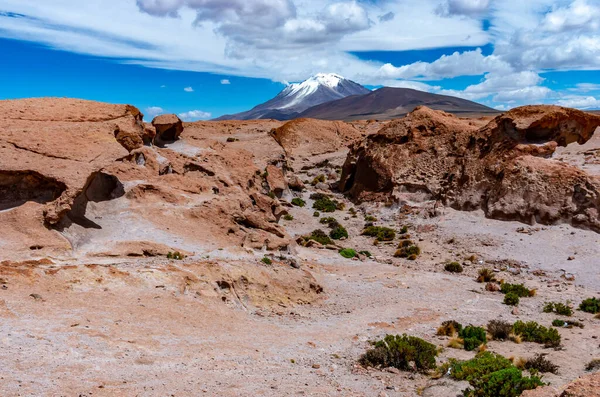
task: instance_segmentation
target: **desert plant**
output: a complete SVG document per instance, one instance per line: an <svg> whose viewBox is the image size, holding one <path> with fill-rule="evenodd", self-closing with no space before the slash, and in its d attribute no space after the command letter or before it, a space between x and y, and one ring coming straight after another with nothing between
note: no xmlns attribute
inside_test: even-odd
<svg viewBox="0 0 600 397"><path fill-rule="evenodd" d="M481 268L478 273L478 276L477 281L481 283L486 282L491 282L495 281L495 276L494 271L488 268Z"/></svg>
<svg viewBox="0 0 600 397"><path fill-rule="evenodd" d="M547 347L556 347L560 346L561 336L555 328L547 328L533 321L525 322L518 320L513 326L513 332L521 336L522 340L526 342L533 342L543 344Z"/></svg>
<svg viewBox="0 0 600 397"><path fill-rule="evenodd" d="M504 298L503 303L510 306L517 306L519 303L520 298L519 297L516 293L510 292L506 294Z"/></svg>
<svg viewBox="0 0 600 397"><path fill-rule="evenodd" d="M561 315L567 316L571 316L573 314L573 310L572 309L568 304L564 304L559 302L547 302L544 307L543 310L544 313L555 313Z"/></svg>
<svg viewBox="0 0 600 397"><path fill-rule="evenodd" d="M594 297L583 300L579 307L580 310L586 312L594 314L596 313L600 313L600 300Z"/></svg>
<svg viewBox="0 0 600 397"><path fill-rule="evenodd" d="M587 364L585 370L589 372L596 371L600 370L600 359L593 359Z"/></svg>
<svg viewBox="0 0 600 397"><path fill-rule="evenodd" d="M178 251L174 251L176 252L168 252L167 255L167 259L182 260L186 257L181 253Z"/></svg>
<svg viewBox="0 0 600 397"><path fill-rule="evenodd" d="M575 327L584 328L584 324L578 321L555 319L552 323L553 326L558 327L571 328Z"/></svg>
<svg viewBox="0 0 600 397"><path fill-rule="evenodd" d="M453 337L451 337L448 342L447 346L451 348L458 349L464 349L464 340L461 338L457 336Z"/></svg>
<svg viewBox="0 0 600 397"><path fill-rule="evenodd" d="M493 340L508 340L513 329L513 325L511 323L501 320L492 320L488 322L487 329L488 332L491 336Z"/></svg>
<svg viewBox="0 0 600 397"><path fill-rule="evenodd" d="M461 324L454 320L447 320L442 323L440 327L438 327L436 334L436 335L441 336L454 336L458 334L462 331L463 327L462 324Z"/></svg>
<svg viewBox="0 0 600 397"><path fill-rule="evenodd" d="M291 200L291 204L292 204L299 207L303 207L307 204L306 203L303 199L296 197Z"/></svg>
<svg viewBox="0 0 600 397"><path fill-rule="evenodd" d="M359 362L365 366L379 367L383 368L388 367L393 367L405 371L415 370L423 372L432 369L436 368L436 359L438 352L436 346L422 339L404 334L403 336L395 335L387 335L384 339L379 341L374 344L374 348L369 350L360 358Z"/></svg>
<svg viewBox="0 0 600 397"><path fill-rule="evenodd" d="M450 262L445 265L444 269L449 272L454 273L461 273L463 272L463 268L461 264L457 262Z"/></svg>
<svg viewBox="0 0 600 397"><path fill-rule="evenodd" d="M348 238L348 232L343 226L339 225L336 228L332 229L329 235L332 239L337 240L341 239L342 238Z"/></svg>
<svg viewBox="0 0 600 397"><path fill-rule="evenodd" d="M465 350L470 351L474 350L483 344L487 342L486 332L484 328L470 325L460 330L459 335L464 341L464 346Z"/></svg>
<svg viewBox="0 0 600 397"><path fill-rule="evenodd" d="M365 219L364 217L365 222L376 222L377 220L377 218L371 215L367 215L366 217L365 215Z"/></svg>
<svg viewBox="0 0 600 397"><path fill-rule="evenodd" d="M320 217L320 212L316 211L313 213L313 217Z"/></svg>
<svg viewBox="0 0 600 397"><path fill-rule="evenodd" d="M557 374L559 367L547 359L545 357L543 354L538 354L533 358L527 359L524 364L524 368L530 371L530 372L537 371L541 373L550 373Z"/></svg>
<svg viewBox="0 0 600 397"><path fill-rule="evenodd" d="M336 218L332 217L322 217L319 222L322 224L325 224L329 226L327 227L334 228L340 226L340 225Z"/></svg>
<svg viewBox="0 0 600 397"><path fill-rule="evenodd" d="M408 226L405 225L400 229L399 234L406 234L408 231Z"/></svg>
<svg viewBox="0 0 600 397"><path fill-rule="evenodd" d="M270 265L272 264L272 260L266 256L262 258L261 261L262 262L265 264Z"/></svg>
<svg viewBox="0 0 600 397"><path fill-rule="evenodd" d="M316 185L319 183L324 183L326 182L326 178L325 175L321 174L316 177L315 177L311 183L311 185L315 186Z"/></svg>
<svg viewBox="0 0 600 397"><path fill-rule="evenodd" d="M310 235L305 237L306 240L313 240L323 245L327 245L332 244L332 241L328 235L323 231L319 229L315 229Z"/></svg>
<svg viewBox="0 0 600 397"><path fill-rule="evenodd" d="M395 231L392 229L387 227L373 226L369 226L363 230L362 235L373 237L375 237L377 241L393 241L395 237Z"/></svg>
<svg viewBox="0 0 600 397"><path fill-rule="evenodd" d="M419 247L415 245L411 245L411 246L401 248L395 252L394 256L396 257L405 258L410 258L411 256L415 259L421 252L420 247Z"/></svg>
<svg viewBox="0 0 600 397"><path fill-rule="evenodd" d="M272 199L276 199L277 198L276 194L272 191L269 191L267 195Z"/></svg>
<svg viewBox="0 0 600 397"><path fill-rule="evenodd" d="M530 297L535 295L535 290L531 290L527 288L522 284L518 284L502 283L501 286L501 292L505 294L512 293L520 297Z"/></svg>
<svg viewBox="0 0 600 397"><path fill-rule="evenodd" d="M335 212L338 206L338 202L326 196L324 196L314 201L313 205L313 209L318 210L322 212L329 212L327 213Z"/></svg>
<svg viewBox="0 0 600 397"><path fill-rule="evenodd" d="M372 256L372 255L369 251L363 250L364 251L360 251L359 253L369 258L373 257Z"/></svg>
<svg viewBox="0 0 600 397"><path fill-rule="evenodd" d="M294 217L290 214L285 214L283 217L284 220L289 221L294 220Z"/></svg>
<svg viewBox="0 0 600 397"><path fill-rule="evenodd" d="M350 248L340 249L339 254L343 257L349 259L353 258L357 256L357 254L355 250Z"/></svg>

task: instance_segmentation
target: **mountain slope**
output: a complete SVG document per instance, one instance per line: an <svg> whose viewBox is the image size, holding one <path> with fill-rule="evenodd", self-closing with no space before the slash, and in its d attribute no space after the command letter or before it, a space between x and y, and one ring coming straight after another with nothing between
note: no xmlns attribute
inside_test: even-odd
<svg viewBox="0 0 600 397"><path fill-rule="evenodd" d="M311 77L303 82L289 85L274 98L246 112L230 115L225 115L216 120L242 120L272 118L281 120L285 120L295 118L299 113L317 105L355 95L364 95L371 91L354 82L335 74L323 74L321 73Z"/></svg>
<svg viewBox="0 0 600 397"><path fill-rule="evenodd" d="M348 97L334 101L315 106L301 113L298 117L313 118L331 120L378 119L389 119L401 117L412 111L418 106L423 105L435 110L440 110L457 114L494 114L499 112L494 109L468 100L455 97L433 94L412 89L385 87L364 95Z"/></svg>

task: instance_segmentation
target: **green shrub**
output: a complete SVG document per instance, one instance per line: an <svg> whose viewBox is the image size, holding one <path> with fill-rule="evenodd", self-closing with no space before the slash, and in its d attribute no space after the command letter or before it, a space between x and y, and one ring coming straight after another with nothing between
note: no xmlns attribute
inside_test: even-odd
<svg viewBox="0 0 600 397"><path fill-rule="evenodd" d="M547 328L533 321L528 322L518 321L513 325L513 331L515 334L520 335L523 341L543 344L547 347L556 347L560 346L561 336L555 328Z"/></svg>
<svg viewBox="0 0 600 397"><path fill-rule="evenodd" d="M372 256L372 255L369 251L363 250L364 251L360 251L359 253L369 258L373 257Z"/></svg>
<svg viewBox="0 0 600 397"><path fill-rule="evenodd" d="M547 359L542 354L538 354L533 358L525 360L524 368L528 370L531 374L535 371L542 373L550 373L557 374L559 367Z"/></svg>
<svg viewBox="0 0 600 397"><path fill-rule="evenodd" d="M307 204L306 203L303 199L299 198L296 197L291 200L291 204L292 204L299 207L303 207Z"/></svg>
<svg viewBox="0 0 600 397"><path fill-rule="evenodd" d="M167 255L167 259L182 260L186 257L181 253L178 251L175 252L168 252Z"/></svg>
<svg viewBox="0 0 600 397"><path fill-rule="evenodd" d="M289 221L294 220L294 217L290 214L285 214L283 217L284 220Z"/></svg>
<svg viewBox="0 0 600 397"><path fill-rule="evenodd" d="M486 351L478 354L473 359L465 361L459 361L451 359L446 368L449 369L450 377L456 380L469 382L472 388L468 389L464 391L464 396L475 397L517 397L525 390L529 390L544 385L540 378L534 376L530 378L522 376L522 372L511 363L511 361L500 355L491 353Z"/></svg>
<svg viewBox="0 0 600 397"><path fill-rule="evenodd" d="M406 234L408 231L408 226L404 225L399 232L399 234Z"/></svg>
<svg viewBox="0 0 600 397"><path fill-rule="evenodd" d="M395 237L395 231L392 229L387 227L373 226L369 226L363 230L362 235L373 237L375 237L377 241L393 241Z"/></svg>
<svg viewBox="0 0 600 397"><path fill-rule="evenodd" d="M304 238L308 240L313 240L323 245L327 245L332 244L332 241L328 235L323 231L319 229L312 231L312 233L308 236Z"/></svg>
<svg viewBox="0 0 600 397"><path fill-rule="evenodd" d="M354 249L346 248L341 250L340 249L339 254L343 257L349 259L356 257L357 255L356 251Z"/></svg>
<svg viewBox="0 0 600 397"><path fill-rule="evenodd" d="M593 359L587 364L585 370L589 372L594 371L600 370L600 359Z"/></svg>
<svg viewBox="0 0 600 397"><path fill-rule="evenodd" d="M481 283L486 282L491 282L495 281L495 276L494 271L488 268L483 268L479 270L478 275L477 281Z"/></svg>
<svg viewBox="0 0 600 397"><path fill-rule="evenodd" d="M324 183L326 182L326 178L325 175L321 174L316 177L315 177L311 183L311 185L315 186L316 185L319 183Z"/></svg>
<svg viewBox="0 0 600 397"><path fill-rule="evenodd" d="M415 244L414 243L412 240L401 240L398 246L398 248L404 248L409 247Z"/></svg>
<svg viewBox="0 0 600 397"><path fill-rule="evenodd" d="M519 295L515 294L517 293L510 292L506 294L504 298L503 303L510 306L516 306L518 305L520 300Z"/></svg>
<svg viewBox="0 0 600 397"><path fill-rule="evenodd" d="M592 314L599 313L600 311L600 300L594 297L583 300L579 307L579 309L585 312L592 313Z"/></svg>
<svg viewBox="0 0 600 397"><path fill-rule="evenodd" d="M450 262L452 263L447 263L444 268L447 271L453 273L462 273L463 271L463 267L457 262Z"/></svg>
<svg viewBox="0 0 600 397"><path fill-rule="evenodd" d="M418 371L427 371L436 367L436 359L438 352L436 346L422 339L404 334L403 336L395 335L388 335L382 340L375 343L374 348L369 350L360 358L359 362L364 366L381 367L381 368L392 367L405 371L413 370L412 365L414 365L414 369Z"/></svg>
<svg viewBox="0 0 600 397"><path fill-rule="evenodd" d="M555 319L552 323L553 326L558 327L571 328L575 327L584 328L584 324L578 321L565 320L559 319Z"/></svg>
<svg viewBox="0 0 600 397"><path fill-rule="evenodd" d="M320 217L320 212L316 211L313 213L313 217Z"/></svg>
<svg viewBox="0 0 600 397"><path fill-rule="evenodd" d="M368 216L364 216L366 217L364 218L366 222L376 222L377 220L377 218L371 215L366 215Z"/></svg>
<svg viewBox="0 0 600 397"><path fill-rule="evenodd" d="M320 210L318 211L326 212L330 213L335 211L338 207L338 202L326 196L323 197L318 199L313 203L313 209Z"/></svg>
<svg viewBox="0 0 600 397"><path fill-rule="evenodd" d="M395 252L394 256L396 257L405 258L409 258L414 257L410 260L414 260L421 252L420 247L419 247L415 245L411 245L411 246L401 248Z"/></svg>
<svg viewBox="0 0 600 397"><path fill-rule="evenodd" d="M261 261L262 262L265 264L270 265L272 264L272 260L266 256L262 258Z"/></svg>
<svg viewBox="0 0 600 397"><path fill-rule="evenodd" d="M337 240L341 239L342 238L348 238L348 233L346 229L343 226L339 225L331 231L329 235L332 239Z"/></svg>
<svg viewBox="0 0 600 397"><path fill-rule="evenodd" d="M487 331L491 336L493 340L507 340L513 329L513 325L508 322L500 320L491 320L487 326Z"/></svg>
<svg viewBox="0 0 600 397"><path fill-rule="evenodd" d="M320 223L322 224L326 224L331 228L335 228L341 225L339 223L334 217L325 217L320 219Z"/></svg>
<svg viewBox="0 0 600 397"><path fill-rule="evenodd" d="M501 283L501 292L504 294L512 293L520 297L530 297L535 295L535 290L531 290L527 288L522 284L517 284Z"/></svg>
<svg viewBox="0 0 600 397"><path fill-rule="evenodd" d="M470 325L460 330L459 335L464 341L464 346L465 350L470 351L474 350L483 344L487 342L486 332L484 328Z"/></svg>
<svg viewBox="0 0 600 397"><path fill-rule="evenodd" d="M551 313L553 312L557 314L567 316L571 316L573 313L573 311L569 305L558 302L547 302L544 307L543 310L544 313Z"/></svg>
<svg viewBox="0 0 600 397"><path fill-rule="evenodd" d="M436 335L441 336L448 336L452 337L456 334L460 334L463 328L462 324L461 324L454 320L447 320L446 322L445 320L437 330Z"/></svg>

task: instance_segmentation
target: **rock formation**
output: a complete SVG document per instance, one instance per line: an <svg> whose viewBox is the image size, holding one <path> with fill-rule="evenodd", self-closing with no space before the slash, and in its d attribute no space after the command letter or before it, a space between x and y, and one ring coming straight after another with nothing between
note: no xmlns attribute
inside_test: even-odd
<svg viewBox="0 0 600 397"><path fill-rule="evenodd" d="M551 106L527 106L512 110L497 117L485 126L482 121L464 120L443 112L420 107L403 119L389 123L377 133L353 145L344 166L339 187L356 200L377 200L414 193L462 210L482 209L488 217L506 220L517 220L529 223L538 222L546 224L565 222L582 227L600 231L600 178L551 158L557 146L565 146L572 142L585 143L600 124L600 117L575 110Z"/></svg>

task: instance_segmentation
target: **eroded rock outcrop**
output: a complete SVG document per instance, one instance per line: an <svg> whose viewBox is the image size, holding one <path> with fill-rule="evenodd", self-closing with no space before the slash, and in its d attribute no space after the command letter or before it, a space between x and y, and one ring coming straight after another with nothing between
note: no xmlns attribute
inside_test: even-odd
<svg viewBox="0 0 600 397"><path fill-rule="evenodd" d="M156 134L155 138L155 142L165 142L174 141L179 138L184 129L182 121L176 115L172 114L166 114L157 116L152 120L152 124L155 129Z"/></svg>
<svg viewBox="0 0 600 397"><path fill-rule="evenodd" d="M557 146L563 146L573 142L585 143L600 124L600 117L576 110L550 106L527 106L502 114L484 126L476 121L464 120L443 112L420 107L403 119L392 122L378 132L353 146L344 166L339 186L341 190L358 200L382 200L408 193L417 193L429 199L435 199L455 208L465 210L482 209L489 218L550 224L564 222L600 231L600 180L578 168L560 162L551 158Z"/></svg>

